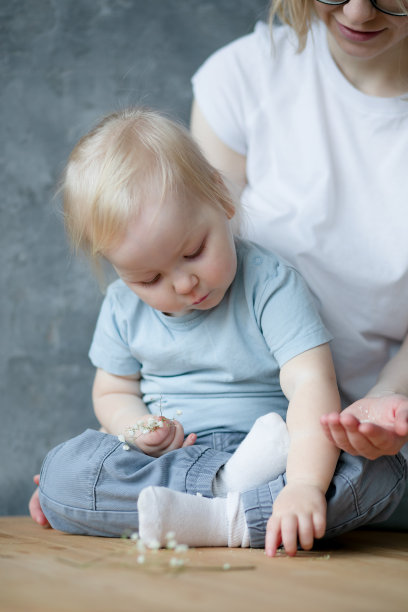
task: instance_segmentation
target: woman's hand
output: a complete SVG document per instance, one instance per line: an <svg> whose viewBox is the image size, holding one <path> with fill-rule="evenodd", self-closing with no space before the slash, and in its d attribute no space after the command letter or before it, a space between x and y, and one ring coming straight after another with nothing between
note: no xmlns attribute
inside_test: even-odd
<svg viewBox="0 0 408 612"><path fill-rule="evenodd" d="M292 482L284 487L276 499L273 508L273 512L268 522L267 527L265 546L266 556L274 557L278 548L282 543L288 556L293 556L297 553L298 542L304 550L309 550L313 547L314 539L323 537L326 526L326 512L327 506L325 496L320 488L311 484L300 482Z"/></svg>
<svg viewBox="0 0 408 612"><path fill-rule="evenodd" d="M366 397L352 404L341 413L330 413L321 417L321 424L328 439L341 449L352 455L360 455L372 460L384 455L393 455L399 452L404 444L408 441L408 396L397 394L391 394L380 397Z"/></svg>

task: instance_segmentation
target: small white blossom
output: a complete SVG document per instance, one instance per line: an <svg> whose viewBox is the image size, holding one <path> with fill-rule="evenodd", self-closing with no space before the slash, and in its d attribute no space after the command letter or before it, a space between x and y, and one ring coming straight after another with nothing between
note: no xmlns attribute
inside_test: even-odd
<svg viewBox="0 0 408 612"><path fill-rule="evenodd" d="M160 544L158 540L154 539L147 543L148 548L152 550L156 550L160 548Z"/></svg>
<svg viewBox="0 0 408 612"><path fill-rule="evenodd" d="M185 564L183 560L175 557L172 557L169 562L170 567L181 567Z"/></svg>
<svg viewBox="0 0 408 612"><path fill-rule="evenodd" d="M136 549L141 553L145 552L146 548L142 540L138 539L136 543Z"/></svg>
<svg viewBox="0 0 408 612"><path fill-rule="evenodd" d="M124 448L122 449L126 451L130 450L130 446L127 444L123 444L122 448Z"/></svg>
<svg viewBox="0 0 408 612"><path fill-rule="evenodd" d="M123 434L119 434L117 437L120 442L124 443L125 441L125 436Z"/></svg>
<svg viewBox="0 0 408 612"><path fill-rule="evenodd" d="M189 549L188 545L184 544L179 544L175 547L174 551L177 553L185 552Z"/></svg>
<svg viewBox="0 0 408 612"><path fill-rule="evenodd" d="M139 540L139 536L138 532L134 532L130 535L130 539L134 541L135 541Z"/></svg>

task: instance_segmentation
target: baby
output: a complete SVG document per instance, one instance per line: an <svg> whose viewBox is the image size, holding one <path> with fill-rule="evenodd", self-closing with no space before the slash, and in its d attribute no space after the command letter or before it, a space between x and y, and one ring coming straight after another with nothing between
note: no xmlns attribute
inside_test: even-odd
<svg viewBox="0 0 408 612"><path fill-rule="evenodd" d="M326 521L326 493L338 460L338 451L320 428L320 415L339 409L340 403L328 341L330 337L299 274L268 251L236 236L236 207L220 175L209 165L185 128L152 110L135 108L109 115L78 143L70 157L62 183L66 228L74 246L83 249L94 261L103 256L113 267L120 278L109 287L98 320L89 356L96 368L93 392L94 410L104 432L89 431L51 451L45 460L40 482L40 504L50 524L66 531L103 535L138 529L145 542L154 539L165 545L165 533L172 529L185 544L246 546L250 543L239 493L281 477L282 484L267 530L267 554L274 555L282 541L289 554L295 554L298 544L309 549L316 537L324 536ZM89 473L98 475L91 492L83 483ZM87 515L73 514L73 495L79 508L87 508ZM62 487L58 480L62 464L69 467ZM105 507L116 511L115 518L99 517ZM137 520L125 512L138 503Z"/></svg>

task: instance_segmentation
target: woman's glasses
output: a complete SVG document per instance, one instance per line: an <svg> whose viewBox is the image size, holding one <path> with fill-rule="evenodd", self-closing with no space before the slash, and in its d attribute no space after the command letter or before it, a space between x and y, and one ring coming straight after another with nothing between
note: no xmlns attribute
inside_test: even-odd
<svg viewBox="0 0 408 612"><path fill-rule="evenodd" d="M371 4L378 10L383 13L394 16L408 16L408 0L370 0ZM334 0L317 0L321 3L334 6L346 4L350 0L342 0L338 1Z"/></svg>

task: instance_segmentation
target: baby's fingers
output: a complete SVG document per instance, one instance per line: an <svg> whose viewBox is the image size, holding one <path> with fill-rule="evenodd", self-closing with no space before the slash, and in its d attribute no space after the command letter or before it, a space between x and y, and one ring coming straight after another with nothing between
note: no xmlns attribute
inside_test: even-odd
<svg viewBox="0 0 408 612"><path fill-rule="evenodd" d="M298 517L298 538L300 547L305 550L312 550L314 539L318 539L324 536L326 525L326 521L325 514L317 511L312 514Z"/></svg>
<svg viewBox="0 0 408 612"><path fill-rule="evenodd" d="M281 525L282 543L285 549L286 553L290 556L295 556L297 551L298 545L298 528L299 530L298 518L295 514L290 514L285 516L281 520Z"/></svg>
<svg viewBox="0 0 408 612"><path fill-rule="evenodd" d="M276 518L272 515L268 521L265 542L265 552L268 557L272 557L275 556L276 552L282 541L281 535L281 531L280 520Z"/></svg>
<svg viewBox="0 0 408 612"><path fill-rule="evenodd" d="M197 439L197 434L193 433L190 433L185 439L183 443L182 447L185 447L194 445Z"/></svg>

